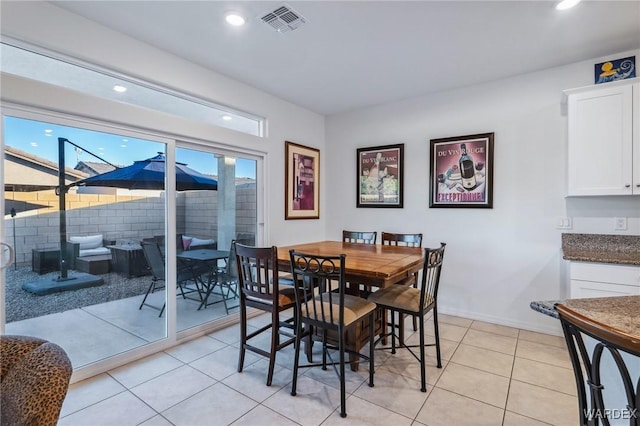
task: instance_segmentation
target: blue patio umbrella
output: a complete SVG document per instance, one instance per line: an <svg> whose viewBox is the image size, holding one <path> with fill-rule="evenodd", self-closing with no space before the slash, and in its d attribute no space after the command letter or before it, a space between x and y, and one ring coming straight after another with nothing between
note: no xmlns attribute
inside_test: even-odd
<svg viewBox="0 0 640 426"><path fill-rule="evenodd" d="M163 152L154 157L140 161L135 161L132 165L94 176L75 182L70 185L65 185L64 174L59 171L59 188L63 189L58 191L59 196L60 236L60 277L55 281L62 282L72 279L68 277L66 230L66 214L65 195L69 186L92 186L113 187L129 189L142 189L165 190L165 168L166 160ZM188 167L183 163L176 163L176 187L177 191L194 190L217 190L217 181ZM65 169L65 160L64 149L65 143L69 143L79 148L77 145L65 138L58 138L59 164L60 171Z"/></svg>
<svg viewBox="0 0 640 426"><path fill-rule="evenodd" d="M94 176L85 179L72 184L75 186L92 186L113 187L129 189L151 189L160 190L164 189L165 177L165 168L166 160L163 153L160 153L156 156L145 160L135 161L132 165ZM178 191L193 190L217 190L217 181L214 179L188 167L183 163L176 163L176 188Z"/></svg>

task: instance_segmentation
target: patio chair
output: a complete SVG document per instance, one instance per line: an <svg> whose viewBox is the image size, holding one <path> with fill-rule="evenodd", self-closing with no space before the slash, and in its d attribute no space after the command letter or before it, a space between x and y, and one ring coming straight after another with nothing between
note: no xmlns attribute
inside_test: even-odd
<svg viewBox="0 0 640 426"><path fill-rule="evenodd" d="M239 298L237 261L236 254L236 241L232 240L230 245L229 256L224 267L218 270L209 277L204 284L205 294L203 303L201 307L210 305L222 301L224 304L226 313L229 314L229 310L238 307L238 305L229 307L228 302ZM222 298L209 302L208 299L212 294L218 295ZM219 294L214 291L217 286L219 290Z"/></svg>
<svg viewBox="0 0 640 426"><path fill-rule="evenodd" d="M159 245L154 242L142 241L141 244L145 258L151 270L152 275L152 279L148 289L139 307L141 310L144 305L154 309L160 310L159 317L161 317L166 306L166 302L160 307L152 305L146 302L149 295L157 290L165 289L165 260ZM177 273L177 279L176 277L177 286L183 298L186 299L186 294L196 292L199 294L199 300L202 301L202 290L199 285L197 272L185 267L179 267ZM194 280L195 288L186 287L186 283L190 280Z"/></svg>

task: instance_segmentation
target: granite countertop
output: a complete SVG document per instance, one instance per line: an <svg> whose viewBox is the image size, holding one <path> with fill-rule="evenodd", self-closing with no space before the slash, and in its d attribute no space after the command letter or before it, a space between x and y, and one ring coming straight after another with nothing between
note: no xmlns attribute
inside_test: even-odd
<svg viewBox="0 0 640 426"><path fill-rule="evenodd" d="M563 258L567 260L577 261L634 265L640 266L640 236L626 235L584 234L574 234L564 233L562 236L562 242Z"/></svg>
<svg viewBox="0 0 640 426"><path fill-rule="evenodd" d="M560 318L556 308L556 304L561 304L575 312L587 318L594 323L598 323L611 328L616 332L627 335L640 342L640 296L618 296L614 297L591 298L559 300L537 301L531 302L530 306L534 310L555 318Z"/></svg>
<svg viewBox="0 0 640 426"><path fill-rule="evenodd" d="M640 296L619 296L615 297L592 298L578 299L569 299L561 303L573 311L586 317L594 322L607 326L634 338L640 342Z"/></svg>

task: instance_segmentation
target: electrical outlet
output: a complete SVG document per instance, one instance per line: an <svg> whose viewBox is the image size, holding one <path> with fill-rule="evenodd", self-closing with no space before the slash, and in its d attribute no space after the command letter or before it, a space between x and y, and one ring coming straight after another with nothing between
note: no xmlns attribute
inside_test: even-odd
<svg viewBox="0 0 640 426"><path fill-rule="evenodd" d="M627 218L625 217L616 217L615 219L615 223L614 230L618 230L622 231L623 230L627 230Z"/></svg>

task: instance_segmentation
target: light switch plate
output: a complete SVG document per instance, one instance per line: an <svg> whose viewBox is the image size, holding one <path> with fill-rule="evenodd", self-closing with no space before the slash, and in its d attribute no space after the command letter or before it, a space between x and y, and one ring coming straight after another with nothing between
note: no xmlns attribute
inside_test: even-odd
<svg viewBox="0 0 640 426"><path fill-rule="evenodd" d="M572 218L570 217L558 217L557 219L557 223L556 228L559 229L572 229Z"/></svg>

